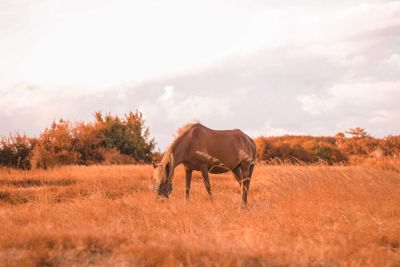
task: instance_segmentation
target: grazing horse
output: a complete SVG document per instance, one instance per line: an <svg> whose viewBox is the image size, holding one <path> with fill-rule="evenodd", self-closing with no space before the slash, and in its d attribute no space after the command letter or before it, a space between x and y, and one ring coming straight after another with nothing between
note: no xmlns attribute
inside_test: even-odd
<svg viewBox="0 0 400 267"><path fill-rule="evenodd" d="M194 123L187 125L180 129L179 134L168 148L161 161L157 166L153 164L155 168L154 175L154 188L160 196L168 197L171 193L172 189L172 181L174 174L174 168L183 163L186 171L186 198L189 198L189 194L192 175L193 170L201 171L204 181L205 187L211 199L212 197L208 173L216 174L231 171L241 188L241 203L242 207L247 207L247 195L254 166L256 157L256 147L254 141L248 136L238 129L232 130L213 130L206 127L199 123Z"/></svg>

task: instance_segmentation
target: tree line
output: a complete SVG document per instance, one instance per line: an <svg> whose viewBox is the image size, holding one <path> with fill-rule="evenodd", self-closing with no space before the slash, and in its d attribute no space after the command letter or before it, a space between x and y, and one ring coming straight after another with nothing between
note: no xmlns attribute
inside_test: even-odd
<svg viewBox="0 0 400 267"><path fill-rule="evenodd" d="M383 138L375 138L370 136L364 129L358 127L344 132L340 132L331 137L297 136L293 135L289 135L274 137L259 137L254 140L257 146L257 156L258 160L271 163L276 162L285 162L294 163L299 162L310 163L314 163L319 161L323 161L329 164L334 164L338 163L351 164L367 158L389 158L396 159L400 152L400 136L394 136L390 135ZM351 137L346 137L345 133L349 134Z"/></svg>
<svg viewBox="0 0 400 267"><path fill-rule="evenodd" d="M50 168L55 166L76 164L80 165L101 164L132 164L149 163L155 158L160 158L160 153L154 151L156 143L150 136L149 128L145 126L142 114L137 110L121 117L108 114L104 115L100 112L94 112L94 121L88 123L67 121L62 119L55 121L37 137L29 137L18 133L0 137L0 166L12 167L21 169L44 168ZM266 137L262 136L255 139L257 150L257 160L266 163L314 163L322 161L328 164L352 164L361 159L370 158L396 158L400 153L400 136L388 136L384 138L373 138L363 129L358 127L344 132L340 132L334 136L322 137L288 135L272 137ZM351 136L346 138L345 133Z"/></svg>
<svg viewBox="0 0 400 267"><path fill-rule="evenodd" d="M0 144L0 165L3 166L25 169L38 168L46 168L63 165L80 164L78 165L101 164L120 164L147 163L151 162L155 145L155 140L150 138L149 128L144 125L144 120L141 112L138 111L125 114L122 118L108 114L104 115L100 112L94 112L95 121L87 123L66 121L62 119L55 121L41 133L39 137L33 138L18 133L10 135L6 137L1 137Z"/></svg>

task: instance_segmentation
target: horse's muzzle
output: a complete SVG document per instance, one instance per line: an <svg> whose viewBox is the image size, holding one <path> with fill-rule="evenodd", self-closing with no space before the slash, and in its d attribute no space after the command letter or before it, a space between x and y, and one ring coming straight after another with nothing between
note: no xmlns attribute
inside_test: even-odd
<svg viewBox="0 0 400 267"><path fill-rule="evenodd" d="M169 198L169 196L172 192L173 191L173 187L171 185L170 190L166 191L165 191L158 187L152 189L155 191L157 191L158 195L165 196L163 197Z"/></svg>

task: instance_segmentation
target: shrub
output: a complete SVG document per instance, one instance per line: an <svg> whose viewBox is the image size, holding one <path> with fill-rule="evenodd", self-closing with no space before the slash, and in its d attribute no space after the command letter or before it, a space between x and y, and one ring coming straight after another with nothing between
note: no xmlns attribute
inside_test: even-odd
<svg viewBox="0 0 400 267"><path fill-rule="evenodd" d="M47 127L37 140L33 153L31 161L32 168L46 168L62 165L79 164L80 153L76 150L75 141L72 133L73 129L73 125L71 122L60 119L58 123L54 121L49 129Z"/></svg>
<svg viewBox="0 0 400 267"><path fill-rule="evenodd" d="M74 128L72 130L73 144L75 151L79 153L78 164L86 164L84 165L94 164L102 162L105 158L105 151L103 148L104 135L102 127L97 123L86 123L80 122L75 124Z"/></svg>
<svg viewBox="0 0 400 267"><path fill-rule="evenodd" d="M258 160L269 162L279 160L279 161L293 163L299 162L310 163L314 163L321 160L331 164L342 162L347 162L347 156L335 146L336 139L331 137L294 136L285 135L280 137L258 137L255 141L257 148L257 154Z"/></svg>
<svg viewBox="0 0 400 267"><path fill-rule="evenodd" d="M84 165L104 163L105 164L131 164L143 162L150 163L152 158L152 151L155 147L155 143L154 139L149 140L149 129L144 126L144 121L140 112L134 113L130 112L121 119L117 116L107 115L104 118L100 112L95 113L95 122L86 123L82 122L72 122L61 119L57 122L53 122L50 128L46 128L37 140L36 145L31 156L31 165L36 168L47 168L62 165L77 164Z"/></svg>
<svg viewBox="0 0 400 267"><path fill-rule="evenodd" d="M33 138L29 138L25 135L21 135L18 133L14 135L11 134L7 137L1 137L0 142L0 165L8 167L13 167L21 169L30 169L30 159L32 150L34 146L35 141Z"/></svg>
<svg viewBox="0 0 400 267"><path fill-rule="evenodd" d="M107 149L115 148L122 154L131 156L138 162L142 161L148 163L152 162L152 152L156 144L153 138L149 140L149 128L144 126L144 121L142 115L138 110L136 113L130 112L124 115L124 119L120 119L118 116L106 115L104 118L100 112L96 112L95 115L97 122L101 127L104 135L103 146Z"/></svg>

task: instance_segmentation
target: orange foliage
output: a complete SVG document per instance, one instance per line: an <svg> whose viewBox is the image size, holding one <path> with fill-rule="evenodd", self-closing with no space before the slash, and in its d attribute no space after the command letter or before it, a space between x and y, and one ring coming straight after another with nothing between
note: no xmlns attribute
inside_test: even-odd
<svg viewBox="0 0 400 267"><path fill-rule="evenodd" d="M26 135L21 135L17 133L8 137L1 137L0 142L0 165L8 167L13 167L22 169L26 169L30 168L30 160L33 147L34 149L35 139L26 137Z"/></svg>
<svg viewBox="0 0 400 267"><path fill-rule="evenodd" d="M76 164L80 165L99 164L130 164L138 162L151 162L152 154L155 144L153 139L149 140L149 129L144 126L144 121L140 112L136 111L136 113L130 112L122 119L117 116L106 115L104 120L100 112L95 112L96 121L87 123L81 122L72 122L61 119L58 122L54 121L50 127L45 129L38 138L29 138L18 134L7 137L2 137L0 141L0 165L11 167L24 169L37 168L46 168L64 165L72 165Z"/></svg>
<svg viewBox="0 0 400 267"><path fill-rule="evenodd" d="M280 161L292 163L298 162L313 163L323 160L330 164L342 162L345 162L347 159L346 155L335 145L335 138L331 137L294 136L285 135L280 137L261 137L254 139L258 149L258 160L263 161L270 162L278 159Z"/></svg>
<svg viewBox="0 0 400 267"><path fill-rule="evenodd" d="M59 165L66 165L77 164L80 156L76 149L74 143L76 142L73 137L72 133L73 129L73 124L60 118L59 123L53 122L50 128L46 128L44 132L40 136L37 140L33 153L31 161L31 166L35 168L44 168L53 167Z"/></svg>
<svg viewBox="0 0 400 267"><path fill-rule="evenodd" d="M381 159L382 160L386 157L396 159L400 153L400 136L388 136L382 139L369 136L363 129L358 127L355 129L350 129L353 137L347 139L343 133L339 133L332 137L295 136L291 136L287 135L278 137L259 137L255 139L258 150L258 160L266 162L286 162L293 163L297 162L310 163L314 163L322 160L329 164L343 163L356 164L364 162L369 158Z"/></svg>

